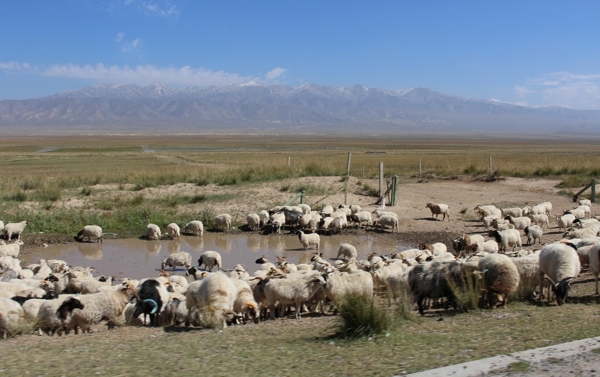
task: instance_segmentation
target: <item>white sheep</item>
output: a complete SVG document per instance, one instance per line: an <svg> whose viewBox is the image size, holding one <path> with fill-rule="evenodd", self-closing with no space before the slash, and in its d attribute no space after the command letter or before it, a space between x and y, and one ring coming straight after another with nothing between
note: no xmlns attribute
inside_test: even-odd
<svg viewBox="0 0 600 377"><path fill-rule="evenodd" d="M399 222L397 217L390 216L384 215L386 216L381 216L379 217L374 221L373 226L377 226L382 228L384 231L386 226L391 226L391 230L392 234L395 230L399 233Z"/></svg>
<svg viewBox="0 0 600 377"><path fill-rule="evenodd" d="M498 221L500 219L499 216L495 215L491 215L483 217L482 216L481 220L484 226L485 230L489 230L490 226L494 226L493 225L494 220Z"/></svg>
<svg viewBox="0 0 600 377"><path fill-rule="evenodd" d="M420 250L428 250L430 251L432 256L436 256L447 252L447 247L444 243L438 242L439 243L428 244L421 242L420 242L418 246L419 251Z"/></svg>
<svg viewBox="0 0 600 377"><path fill-rule="evenodd" d="M513 252L516 247L522 248L522 243L520 234L518 230L514 229L508 229L506 230L498 231L496 230L489 233L489 236L494 238L494 240L498 243L500 251L506 251L507 247L513 247Z"/></svg>
<svg viewBox="0 0 600 377"><path fill-rule="evenodd" d="M398 215L394 212L386 211L382 211L378 208L371 213L374 214L378 217L385 216L390 216L398 218Z"/></svg>
<svg viewBox="0 0 600 377"><path fill-rule="evenodd" d="M578 203L580 206L586 205L591 208L592 203L591 200L587 199L580 199L579 198Z"/></svg>
<svg viewBox="0 0 600 377"><path fill-rule="evenodd" d="M522 216L528 216L534 214L532 215L546 214L547 212L546 207L544 206L537 205L532 207L530 206L525 206L522 210Z"/></svg>
<svg viewBox="0 0 600 377"><path fill-rule="evenodd" d="M346 295L351 294L358 295L368 299L373 297L373 278L370 273L359 270L353 273L348 273L336 271L332 269L329 269L322 275L326 283L324 286L324 294L335 303L339 303Z"/></svg>
<svg viewBox="0 0 600 377"><path fill-rule="evenodd" d="M356 248L352 245L347 243L342 243L339 248L338 251L338 255L337 253L336 259L340 259L342 256L345 260L349 260L353 258L357 259L357 252Z"/></svg>
<svg viewBox="0 0 600 377"><path fill-rule="evenodd" d="M266 226L269 220L269 215L268 211L264 210L262 210L258 213L260 221L260 225L261 227Z"/></svg>
<svg viewBox="0 0 600 377"><path fill-rule="evenodd" d="M503 218L509 215L515 217L521 217L523 216L523 212L521 208L515 207L511 207L513 208L502 208L500 209L501 213L501 217L503 217Z"/></svg>
<svg viewBox="0 0 600 377"><path fill-rule="evenodd" d="M320 242L320 237L318 234L314 233L310 234L306 234L302 231L298 231L297 233L299 241L300 241L303 246L304 250L307 250L310 245L315 245L316 249L319 250Z"/></svg>
<svg viewBox="0 0 600 377"><path fill-rule="evenodd" d="M441 204L427 203L425 207L430 209L432 214L432 219L435 215L436 220L440 214L443 215L442 221L446 219L446 215L448 217L448 221L450 221L449 206L446 204Z"/></svg>
<svg viewBox="0 0 600 377"><path fill-rule="evenodd" d="M214 221L217 228L218 229L223 228L228 231L231 229L231 224L232 218L231 220L231 215L227 214L220 214L216 216L215 215Z"/></svg>
<svg viewBox="0 0 600 377"><path fill-rule="evenodd" d="M90 332L90 327L101 322L103 320L114 321L121 317L125 308L131 297L135 292L134 288L129 282L125 282L115 290L78 296L77 298L85 308L81 309L73 309L71 320L66 323L67 332L74 328L76 335L79 327L84 332Z"/></svg>
<svg viewBox="0 0 600 377"><path fill-rule="evenodd" d="M173 239L177 238L178 240L180 237L181 232L180 231L180 227L175 223L171 223L166 226L166 231L167 235Z"/></svg>
<svg viewBox="0 0 600 377"><path fill-rule="evenodd" d="M301 304L311 299L326 283L321 275L314 276L309 274L312 273L308 271L310 279L308 280L301 278L294 279L289 277L285 279L263 278L258 278L260 281L258 285L263 290L266 303L269 308L271 319L275 319L275 305L278 304L282 306L289 305L295 305L295 318L301 318Z"/></svg>
<svg viewBox="0 0 600 377"><path fill-rule="evenodd" d="M519 230L523 230L527 227L531 225L531 219L528 217L513 217L509 215L505 219L509 221L512 225L514 225L515 229Z"/></svg>
<svg viewBox="0 0 600 377"><path fill-rule="evenodd" d="M326 217L330 215L334 212L334 210L333 206L329 205L325 205L321 211L320 210L320 214L324 217Z"/></svg>
<svg viewBox="0 0 600 377"><path fill-rule="evenodd" d="M103 242L103 238L102 234L103 232L101 227L96 225L86 225L78 232L76 237L78 240L82 240L82 241L87 237L89 242L91 242L93 236L97 240L95 241L101 243Z"/></svg>
<svg viewBox="0 0 600 377"><path fill-rule="evenodd" d="M380 266L373 269L372 274L373 286L385 286L386 291L388 298L388 305L391 305L392 298L397 303L402 294L406 292L408 272L411 268L403 263L391 263L389 264Z"/></svg>
<svg viewBox="0 0 600 377"><path fill-rule="evenodd" d="M255 213L252 213L247 215L246 219L248 226L249 229L253 231L259 229L260 227L260 223L261 221L259 215Z"/></svg>
<svg viewBox="0 0 600 377"><path fill-rule="evenodd" d="M544 207L546 211L545 213L549 216L551 216L553 207L551 202L542 202L544 203L539 203L534 207Z"/></svg>
<svg viewBox="0 0 600 377"><path fill-rule="evenodd" d="M576 208L569 210L564 211L563 214L571 214L575 216L577 218L585 218L586 214L586 210L585 208L577 207Z"/></svg>
<svg viewBox="0 0 600 377"><path fill-rule="evenodd" d="M232 310L239 316L243 316L244 321L251 320L255 323L258 323L260 315L258 305L254 297L252 289L246 280L236 278L231 279L237 289L237 293Z"/></svg>
<svg viewBox="0 0 600 377"><path fill-rule="evenodd" d="M485 279L485 301L488 307L493 308L496 304L499 297L502 297L503 308L507 306L508 296L516 291L519 285L520 279L520 275L516 266L508 256L501 254L488 254L479 261L478 267Z"/></svg>
<svg viewBox="0 0 600 377"><path fill-rule="evenodd" d="M514 228L516 227L507 220L499 219L495 219L493 220L492 221L492 227L497 230L516 229Z"/></svg>
<svg viewBox="0 0 600 377"><path fill-rule="evenodd" d="M572 214L565 214L561 216L557 215L556 216L557 226L559 229L559 231L562 230L566 231L566 229L572 226L574 221L577 218Z"/></svg>
<svg viewBox="0 0 600 377"><path fill-rule="evenodd" d="M589 260L590 272L594 275L595 279L595 283L596 295L600 294L598 288L598 283L600 272L600 243L593 245L589 250Z"/></svg>
<svg viewBox="0 0 600 377"><path fill-rule="evenodd" d="M207 275L201 280L190 283L185 294L186 298L186 305L190 313L190 317L197 316L203 317L203 312L205 308L213 313L218 324L222 324L223 329L226 325L226 316L233 312L235 300L237 296L237 288L231 278L219 271L220 272L211 273ZM204 318L205 322L208 319Z"/></svg>
<svg viewBox="0 0 600 377"><path fill-rule="evenodd" d="M213 267L217 265L217 271L222 270L221 254L216 251L212 251L208 250L203 252L200 256L198 260L198 266L206 265L205 267L208 271L212 271Z"/></svg>
<svg viewBox="0 0 600 377"><path fill-rule="evenodd" d="M15 334L17 332L22 329L25 317L23 309L19 303L8 298L0 297L0 332L4 339Z"/></svg>
<svg viewBox="0 0 600 377"><path fill-rule="evenodd" d="M527 244L530 245L534 245L535 243L536 238L541 245L541 236L543 235L543 231L541 226L535 225L531 225L533 226L526 227L524 230L525 234L527 237Z"/></svg>
<svg viewBox="0 0 600 377"><path fill-rule="evenodd" d="M302 203L303 204L298 204L297 208L298 206L301 209L303 214L307 214L311 213L311 208L308 204Z"/></svg>
<svg viewBox="0 0 600 377"><path fill-rule="evenodd" d="M489 216L495 216L500 217L502 214L501 210L496 208L492 208L488 209L480 209L478 212L481 218Z"/></svg>
<svg viewBox="0 0 600 377"><path fill-rule="evenodd" d="M20 240L20 236L27 224L27 221L20 221L22 222L14 223L9 223L5 224L3 231L6 236L7 240L10 240L15 233Z"/></svg>
<svg viewBox="0 0 600 377"><path fill-rule="evenodd" d="M203 235L203 224L200 220L194 220L189 222L184 226L183 231L185 233L191 233L195 235L195 236L199 236L202 237Z"/></svg>
<svg viewBox="0 0 600 377"><path fill-rule="evenodd" d="M343 228L347 227L347 219L345 215L345 214L342 216L338 216L334 218L333 219L330 224L328 228L330 232L335 233L340 233Z"/></svg>
<svg viewBox="0 0 600 377"><path fill-rule="evenodd" d="M361 226L363 222L366 222L366 226L372 226L373 221L372 218L371 214L367 211L361 211L350 215L349 218L350 221L355 223L359 226Z"/></svg>
<svg viewBox="0 0 600 377"><path fill-rule="evenodd" d="M549 227L549 220L548 215L544 214L539 214L541 215L531 215L527 216L531 219L532 224L538 225L542 228L544 224L548 229Z"/></svg>
<svg viewBox="0 0 600 377"><path fill-rule="evenodd" d="M550 280L552 289L554 291L558 305L564 304L568 294L571 280L577 277L581 270L581 264L576 250L576 246L570 243L557 242L547 245L542 248L539 257L539 267L535 277L541 283L545 275ZM540 293L540 301L542 295Z"/></svg>
<svg viewBox="0 0 600 377"><path fill-rule="evenodd" d="M161 269L164 270L168 266L175 270L176 267L180 266L184 266L186 270L190 268L192 263L192 259L190 254L186 252L177 252L179 253L174 253L161 262Z"/></svg>
<svg viewBox="0 0 600 377"><path fill-rule="evenodd" d="M145 235L147 239L154 240L159 240L161 237L161 231L159 226L155 224L148 224L145 230Z"/></svg>
<svg viewBox="0 0 600 377"><path fill-rule="evenodd" d="M273 234L274 233L279 233L281 232L281 228L285 225L285 216L282 212L278 212L270 216L270 220L269 221L271 225Z"/></svg>
<svg viewBox="0 0 600 377"><path fill-rule="evenodd" d="M10 244L6 245L0 245L0 257L9 256L16 258L19 255L21 246L25 244L19 239L14 242Z"/></svg>

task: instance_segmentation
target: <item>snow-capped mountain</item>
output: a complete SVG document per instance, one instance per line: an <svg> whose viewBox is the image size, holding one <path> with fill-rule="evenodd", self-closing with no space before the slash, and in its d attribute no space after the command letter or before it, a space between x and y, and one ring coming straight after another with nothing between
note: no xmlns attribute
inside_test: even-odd
<svg viewBox="0 0 600 377"><path fill-rule="evenodd" d="M439 92L426 88L411 88L403 90L386 90L355 85L349 88L311 84L294 87L251 82L244 84L176 89L156 84L147 86L102 84L31 100L0 100L0 127L36 125L77 129L85 128L130 130L151 129L187 130L264 129L345 132L384 132L463 133L472 132L502 134L569 133L600 134L600 111L576 110L564 108L533 108L485 100L465 98Z"/></svg>

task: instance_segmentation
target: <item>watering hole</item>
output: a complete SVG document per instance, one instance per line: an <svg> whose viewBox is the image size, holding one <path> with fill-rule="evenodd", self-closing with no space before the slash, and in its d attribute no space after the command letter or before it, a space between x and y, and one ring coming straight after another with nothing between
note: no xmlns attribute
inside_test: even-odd
<svg viewBox="0 0 600 377"><path fill-rule="evenodd" d="M224 269L232 269L237 264L243 264L250 274L259 268L255 263L256 259L264 255L275 264L278 256L286 256L288 263L309 263L311 257L317 250L312 246L305 251L295 234L285 235L233 234L204 232L204 237L182 236L180 240L166 240L152 241L140 239L105 239L103 243L77 242L53 245L43 248L29 249L27 255L22 256L23 261L22 266L26 266L31 263L37 263L40 258L65 260L69 265L94 267L97 275L113 276L119 279L125 277L138 279L148 277L157 276L161 262L170 254L182 251L191 253L193 265L197 265L197 260L202 252L208 250L218 251L221 255ZM368 253L387 254L406 249L400 245L371 235L334 235L321 237L320 250L326 260L334 260L341 243L350 243L356 247L359 258L366 258ZM181 275L185 272L183 267L178 267L174 272Z"/></svg>

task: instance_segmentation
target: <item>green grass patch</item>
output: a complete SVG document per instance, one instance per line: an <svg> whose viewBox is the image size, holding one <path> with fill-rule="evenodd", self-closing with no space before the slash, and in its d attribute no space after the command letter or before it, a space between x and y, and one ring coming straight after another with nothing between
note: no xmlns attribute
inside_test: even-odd
<svg viewBox="0 0 600 377"><path fill-rule="evenodd" d="M362 337L367 337L380 334L391 328L394 322L394 318L387 308L377 304L373 298L366 298L363 296L355 294L346 294L338 305L340 324L339 323L338 333L340 337L354 339Z"/></svg>
<svg viewBox="0 0 600 377"><path fill-rule="evenodd" d="M529 371L531 367L532 366L528 363L523 361L518 361L520 362L515 362L508 365L507 368L509 371L519 373L525 373Z"/></svg>

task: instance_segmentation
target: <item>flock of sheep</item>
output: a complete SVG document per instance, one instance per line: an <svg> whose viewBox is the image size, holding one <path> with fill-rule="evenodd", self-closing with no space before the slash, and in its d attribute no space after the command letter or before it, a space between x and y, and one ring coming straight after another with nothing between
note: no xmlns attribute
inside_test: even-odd
<svg viewBox="0 0 600 377"><path fill-rule="evenodd" d="M255 261L260 266L250 274L242 264L225 271L218 251L203 251L194 267L190 253L178 251L162 261L159 276L139 280L125 279L115 286L112 278L94 276L92 268L71 266L61 260L44 260L22 268L18 257L21 244L19 237L27 222L4 225L7 241L17 234L16 242L0 246L0 332L5 337L32 327L45 334L86 331L105 320L109 328L116 325L151 326L198 326L210 324L218 327L291 315L297 318L307 311L328 312L347 294L357 294L369 298L384 291L390 304L408 293L422 314L439 298L450 304L456 304L456 291L470 276L480 279L484 288L481 293L482 305L491 309L501 303L506 307L508 297L524 284L540 285L540 300L545 279L551 283L546 297L553 293L560 306L566 301L571 281L579 275L583 263L588 265L598 281L600 246L600 221L591 217L591 202L581 200L578 207L556 216L557 226L566 231L563 240L545 245L539 250L522 250L522 231L530 244L541 239L544 225L548 228L552 212L552 203L542 203L532 207L499 209L492 205L479 205L474 207L491 239L487 240L480 234L465 234L452 241L452 250L443 243L421 244L416 248L389 255L365 254L362 260L353 244L341 243L335 261L325 260L319 252L320 234L339 232L350 224L399 231L397 214L376 209L373 213L364 211L358 206L326 206L318 213L306 205L277 207L247 216L248 227L253 230L267 227L277 234L285 227L296 233L303 248L316 250L309 263L293 264L282 257L270 262L265 256ZM203 222L194 219L181 229L175 222L166 226L166 235L177 239L184 233L203 236ZM103 242L102 228L88 224L76 234L80 240ZM432 214L450 220L449 207L444 204L426 203ZM231 215L222 214L215 217L216 227L231 230ZM161 228L150 223L144 232L147 239L161 239ZM177 267L183 267L186 276L173 274Z"/></svg>

